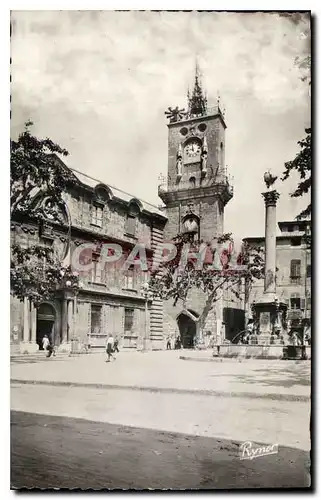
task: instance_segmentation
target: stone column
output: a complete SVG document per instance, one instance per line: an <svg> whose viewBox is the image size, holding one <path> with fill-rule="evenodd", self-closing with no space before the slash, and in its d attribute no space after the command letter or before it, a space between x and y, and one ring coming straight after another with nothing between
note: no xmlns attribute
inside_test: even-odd
<svg viewBox="0 0 321 500"><path fill-rule="evenodd" d="M36 336L37 332L37 310L34 305L35 304L31 303L31 342L35 344L36 344L37 340Z"/></svg>
<svg viewBox="0 0 321 500"><path fill-rule="evenodd" d="M26 296L24 299L23 306L23 342L25 343L29 342L30 321L30 313L29 304L30 304L29 300Z"/></svg>
<svg viewBox="0 0 321 500"><path fill-rule="evenodd" d="M276 271L276 203L280 195L276 190L263 193L261 194L264 198L266 210L265 217L265 269L264 290L264 294L269 296L270 300L274 301L276 290L276 281L275 277Z"/></svg>
<svg viewBox="0 0 321 500"><path fill-rule="evenodd" d="M62 343L67 343L68 331L67 332L68 324L68 316L67 303L67 299L65 298L63 298L62 307Z"/></svg>
<svg viewBox="0 0 321 500"><path fill-rule="evenodd" d="M74 306L74 300L68 300L68 329L67 342L70 342L72 337L74 336L74 328L75 324L74 311L73 312Z"/></svg>
<svg viewBox="0 0 321 500"><path fill-rule="evenodd" d="M32 302L31 301L31 305L29 313L29 332L28 345L26 349L29 353L34 353L38 351L39 349L37 342L36 333L37 335L37 310Z"/></svg>

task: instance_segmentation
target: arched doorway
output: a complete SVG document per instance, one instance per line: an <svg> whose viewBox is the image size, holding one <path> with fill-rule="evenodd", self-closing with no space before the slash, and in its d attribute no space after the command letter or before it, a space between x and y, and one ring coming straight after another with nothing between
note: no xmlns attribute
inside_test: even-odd
<svg viewBox="0 0 321 500"><path fill-rule="evenodd" d="M54 307L48 303L44 303L39 306L37 313L37 343L39 346L40 351L43 349L42 344L42 339L46 334L53 344L55 340L56 313Z"/></svg>
<svg viewBox="0 0 321 500"><path fill-rule="evenodd" d="M193 348L195 340L196 332L196 324L194 320L190 316L183 312L177 317L177 321L179 329L182 345L183 348Z"/></svg>

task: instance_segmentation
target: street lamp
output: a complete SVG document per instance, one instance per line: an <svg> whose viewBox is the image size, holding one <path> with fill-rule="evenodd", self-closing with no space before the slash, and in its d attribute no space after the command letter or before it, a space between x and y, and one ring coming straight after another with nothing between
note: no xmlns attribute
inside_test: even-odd
<svg viewBox="0 0 321 500"><path fill-rule="evenodd" d="M141 295L144 297L145 301L145 326L144 337L143 348L143 352L147 351L148 328L148 300L152 300L153 294L151 290L150 291L149 283L147 282L142 286L141 291Z"/></svg>
<svg viewBox="0 0 321 500"><path fill-rule="evenodd" d="M71 339L71 352L75 350L75 342L77 342L76 331L76 325L77 303L77 297L79 292L83 287L83 283L79 279L79 275L76 271L72 272L71 265L66 268L61 270L60 274L62 278L62 287L68 295L73 302L72 332ZM69 311L69 307L67 313L68 317L67 319L68 325L70 320ZM72 296L69 295L70 291L72 294ZM67 297L67 295L64 296Z"/></svg>

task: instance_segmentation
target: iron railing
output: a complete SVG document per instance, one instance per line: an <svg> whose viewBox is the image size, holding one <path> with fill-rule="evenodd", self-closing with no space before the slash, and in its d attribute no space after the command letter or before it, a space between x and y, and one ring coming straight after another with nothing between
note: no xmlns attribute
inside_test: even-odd
<svg viewBox="0 0 321 500"><path fill-rule="evenodd" d="M200 187L200 188L204 188L217 185L225 185L230 191L233 195L233 189L232 180L231 176L225 175L217 175L214 180L212 178L209 182L206 178L202 181L194 183L187 181L182 181L176 184L174 183L164 182L158 185L158 191L160 193L165 192L169 192L185 190L192 189Z"/></svg>

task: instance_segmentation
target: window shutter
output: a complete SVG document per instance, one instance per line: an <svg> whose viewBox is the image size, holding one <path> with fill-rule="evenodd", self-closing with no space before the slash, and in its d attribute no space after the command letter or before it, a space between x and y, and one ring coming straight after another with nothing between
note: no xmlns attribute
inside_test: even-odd
<svg viewBox="0 0 321 500"><path fill-rule="evenodd" d="M135 235L136 223L136 218L133 216L129 215L127 216L126 225L126 233L131 235Z"/></svg>
<svg viewBox="0 0 321 500"><path fill-rule="evenodd" d="M98 260L95 264L94 270L95 272L95 282L100 283L101 281L101 265L99 261Z"/></svg>
<svg viewBox="0 0 321 500"><path fill-rule="evenodd" d="M96 207L96 215L97 213L96 220L96 224L101 227L102 226L103 214L103 209L99 207Z"/></svg>
<svg viewBox="0 0 321 500"><path fill-rule="evenodd" d="M91 211L91 223L94 224L95 224L96 220L96 208L95 206L91 206L90 213Z"/></svg>
<svg viewBox="0 0 321 500"><path fill-rule="evenodd" d="M299 260L291 260L291 277L300 277L301 273L301 261Z"/></svg>
<svg viewBox="0 0 321 500"><path fill-rule="evenodd" d="M301 298L301 304L300 306L301 310L305 310L305 302L306 302L305 298Z"/></svg>

